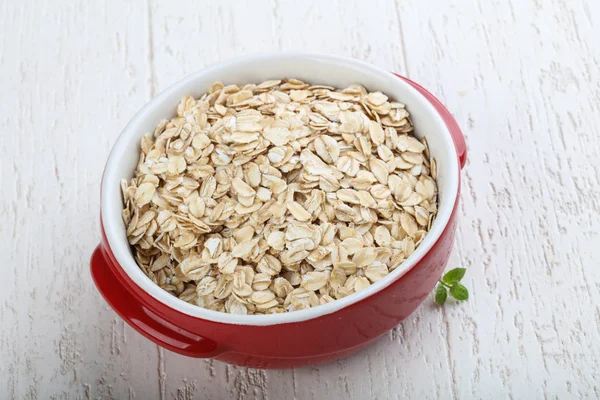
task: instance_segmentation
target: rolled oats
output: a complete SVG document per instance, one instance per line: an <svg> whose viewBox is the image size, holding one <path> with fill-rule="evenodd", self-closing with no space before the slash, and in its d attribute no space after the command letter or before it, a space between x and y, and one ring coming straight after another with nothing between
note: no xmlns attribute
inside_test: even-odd
<svg viewBox="0 0 600 400"><path fill-rule="evenodd" d="M163 289L187 302L213 310L242 315L288 312L325 304L364 289L387 275L413 253L430 228L437 211L436 162L431 158L425 138L419 140L412 135L413 127L404 104L390 101L382 92L369 92L358 83L340 91L323 85L310 85L295 79L266 81L258 85L226 86L217 81L199 100L186 95L182 100L173 119L159 122L153 133L143 136L139 161L133 179L121 183L124 201L123 219L136 262L147 276Z"/></svg>

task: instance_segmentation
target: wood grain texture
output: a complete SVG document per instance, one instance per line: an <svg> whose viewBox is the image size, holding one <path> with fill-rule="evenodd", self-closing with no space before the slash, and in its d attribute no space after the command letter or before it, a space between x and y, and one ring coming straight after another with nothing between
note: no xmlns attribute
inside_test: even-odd
<svg viewBox="0 0 600 400"><path fill-rule="evenodd" d="M596 398L600 397L600 165L600 2L588 0L456 0L432 3L414 0L349 1L138 1L93 2L52 1L44 2L0 1L0 179L3 189L0 199L0 248L6 256L0 290L0 398L57 398L220 399L231 398L284 399L446 398ZM242 54L281 50L304 50L352 56L408 76L436 93L454 114L467 137L469 160L463 175L462 218L451 266L465 265L472 298L465 304L436 307L429 300L389 335L355 356L326 366L287 371L263 371L233 367L215 361L188 359L159 349L124 324L99 296L88 274L88 259L99 238L99 184L104 162L116 137L135 111L163 89L188 74L216 62Z"/></svg>

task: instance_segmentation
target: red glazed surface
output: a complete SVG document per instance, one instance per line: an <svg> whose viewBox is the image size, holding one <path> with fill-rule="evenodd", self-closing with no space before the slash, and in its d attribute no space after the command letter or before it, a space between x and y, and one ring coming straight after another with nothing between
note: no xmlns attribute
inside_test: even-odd
<svg viewBox="0 0 600 400"><path fill-rule="evenodd" d="M123 319L144 336L163 347L186 356L214 358L228 363L257 368L286 368L318 364L335 360L354 353L399 324L419 306L431 292L445 268L452 249L457 223L458 197L457 195L449 222L433 247L403 276L380 291L358 302L330 314L299 322L260 326L226 324L202 319L185 314L171 308L155 299L134 283L117 262L109 246L102 228L103 241L94 252L91 259L91 270L93 278L99 290L110 305ZM438 100L419 85L401 76L431 102L442 117L453 137L460 166L463 167L466 160L466 148L463 135L452 116Z"/></svg>

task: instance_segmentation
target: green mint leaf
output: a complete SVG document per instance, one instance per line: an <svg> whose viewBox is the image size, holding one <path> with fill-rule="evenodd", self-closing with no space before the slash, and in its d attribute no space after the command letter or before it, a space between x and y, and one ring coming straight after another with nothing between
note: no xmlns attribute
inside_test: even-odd
<svg viewBox="0 0 600 400"><path fill-rule="evenodd" d="M436 290L435 297L435 302L438 304L443 305L445 302L447 298L447 291L445 287L441 285L438 285Z"/></svg>
<svg viewBox="0 0 600 400"><path fill-rule="evenodd" d="M467 300L469 296L468 289L460 283L457 282L453 284L454 285L450 288L450 292L451 296L460 301Z"/></svg>
<svg viewBox="0 0 600 400"><path fill-rule="evenodd" d="M466 272L466 268L456 268L449 271L443 276L442 280L449 285L451 285L455 283L455 282L459 282L464 276Z"/></svg>

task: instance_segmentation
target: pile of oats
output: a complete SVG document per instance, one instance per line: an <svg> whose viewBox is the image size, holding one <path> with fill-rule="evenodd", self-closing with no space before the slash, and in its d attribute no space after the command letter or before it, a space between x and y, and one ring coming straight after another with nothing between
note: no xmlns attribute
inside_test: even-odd
<svg viewBox="0 0 600 400"><path fill-rule="evenodd" d="M269 80L241 87L216 83L198 101L189 96L182 99L175 118L160 122L153 133L143 137L139 162L133 180L121 182L125 206L123 218L136 261L147 276L163 289L185 301L208 309L237 314L267 314L299 310L330 302L366 288L387 275L407 258L425 237L437 212L436 163L430 157L426 141L412 137L413 127L404 104L391 101L381 92L369 92L357 83L343 90L291 80Z"/></svg>

